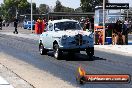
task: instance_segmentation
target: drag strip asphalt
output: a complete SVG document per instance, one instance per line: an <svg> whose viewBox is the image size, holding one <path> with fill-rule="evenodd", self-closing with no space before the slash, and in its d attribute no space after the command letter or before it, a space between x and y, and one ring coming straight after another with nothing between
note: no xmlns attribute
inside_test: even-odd
<svg viewBox="0 0 132 88"><path fill-rule="evenodd" d="M124 56L116 54L109 53L101 51L95 50L95 54L94 59L93 61L89 61L87 56L86 56L85 52L81 52L81 54L77 54L73 57L70 57L65 53L62 60L58 60L54 59L53 54L52 52L49 52L48 55L40 55L38 49L38 41L29 39L12 36L1 34L0 35L0 52L6 53L7 54L13 57L15 57L15 59L9 59L17 62L17 60L27 63L38 69L42 71L42 72L45 71L51 74L56 77L61 79L67 82L76 87L85 88L132 88L132 83L126 84L89 84L81 85L77 84L76 79L76 75L78 67L81 66L89 73L87 74L128 74L132 75L132 57L128 56ZM19 64L21 65L26 67L27 64ZM40 73L36 71L37 73L35 74L39 75ZM25 75L27 74L22 73ZM51 81L49 80L48 80L46 81ZM4 61L3 64L5 63ZM11 69L10 66L9 68ZM33 85L32 82L31 84ZM18 75L20 75L19 73ZM44 78L43 76L42 78Z"/></svg>

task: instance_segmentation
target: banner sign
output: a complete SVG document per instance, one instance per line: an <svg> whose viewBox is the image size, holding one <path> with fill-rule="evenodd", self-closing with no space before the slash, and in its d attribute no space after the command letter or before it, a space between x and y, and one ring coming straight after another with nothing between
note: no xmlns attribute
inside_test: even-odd
<svg viewBox="0 0 132 88"><path fill-rule="evenodd" d="M129 9L129 3L106 3L105 5L105 9Z"/></svg>

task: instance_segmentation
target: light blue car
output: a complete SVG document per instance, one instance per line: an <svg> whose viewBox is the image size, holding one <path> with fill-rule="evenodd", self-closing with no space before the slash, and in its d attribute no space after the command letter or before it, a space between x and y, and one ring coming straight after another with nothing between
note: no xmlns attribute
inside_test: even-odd
<svg viewBox="0 0 132 88"><path fill-rule="evenodd" d="M31 29L31 21L24 21L23 26L24 29ZM33 20L32 25L33 28L35 26L35 22Z"/></svg>
<svg viewBox="0 0 132 88"><path fill-rule="evenodd" d="M81 51L86 51L87 55L92 59L91 57L94 55L94 42L93 33L91 32L83 31L83 29L81 27L79 22L74 20L64 19L60 20L58 20L50 21L49 20L48 25L46 29L45 28L46 32L44 32L40 35L39 44L39 50L41 55L46 54L47 54L48 51L53 50L54 52L54 56L57 60L58 59L62 56L63 52L68 52L71 56L71 52L73 56L75 52L76 53L79 53Z"/></svg>

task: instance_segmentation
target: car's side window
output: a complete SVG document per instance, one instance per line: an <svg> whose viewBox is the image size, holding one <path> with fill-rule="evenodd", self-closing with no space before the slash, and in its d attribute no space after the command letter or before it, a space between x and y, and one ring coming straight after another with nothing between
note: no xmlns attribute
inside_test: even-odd
<svg viewBox="0 0 132 88"><path fill-rule="evenodd" d="M51 23L50 22L48 31L53 31L53 24Z"/></svg>

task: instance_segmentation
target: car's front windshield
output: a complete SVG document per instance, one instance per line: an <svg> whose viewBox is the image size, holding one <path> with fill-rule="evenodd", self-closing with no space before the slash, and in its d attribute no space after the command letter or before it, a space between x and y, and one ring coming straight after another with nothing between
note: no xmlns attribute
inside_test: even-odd
<svg viewBox="0 0 132 88"><path fill-rule="evenodd" d="M63 22L55 23L54 26L55 30L81 30L82 29L79 23L78 22L66 21L67 22Z"/></svg>

